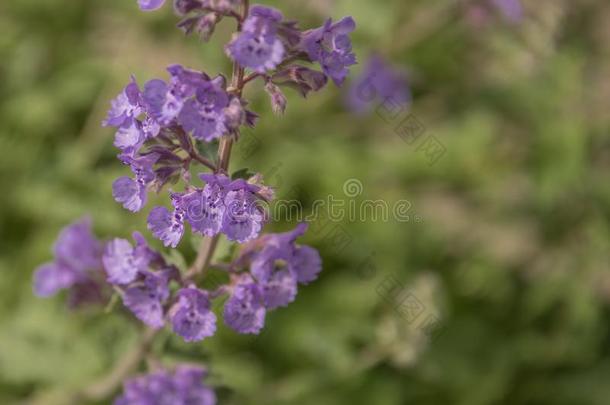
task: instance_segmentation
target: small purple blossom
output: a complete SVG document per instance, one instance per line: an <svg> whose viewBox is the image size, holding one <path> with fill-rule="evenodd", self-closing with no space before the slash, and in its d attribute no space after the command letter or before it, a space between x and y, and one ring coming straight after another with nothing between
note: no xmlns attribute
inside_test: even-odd
<svg viewBox="0 0 610 405"><path fill-rule="evenodd" d="M322 269L321 259L317 250L308 246L297 246L294 251L291 259L289 262L289 268L297 275L297 281L301 284L307 284L315 280Z"/></svg>
<svg viewBox="0 0 610 405"><path fill-rule="evenodd" d="M141 10L146 11L152 11L161 8L165 2L165 0L138 0L138 4Z"/></svg>
<svg viewBox="0 0 610 405"><path fill-rule="evenodd" d="M211 303L207 292L201 290L193 286L181 289L178 293L178 301L171 309L169 315L173 331L184 338L185 341L190 342L199 341L214 334L216 330L216 316L211 310Z"/></svg>
<svg viewBox="0 0 610 405"><path fill-rule="evenodd" d="M174 206L173 212L171 212L165 207L155 207L149 214L147 223L149 228L155 237L163 242L164 246L170 246L174 248L178 245L184 233L184 211L182 207L181 194L172 194L172 202Z"/></svg>
<svg viewBox="0 0 610 405"><path fill-rule="evenodd" d="M125 165L129 165L132 171L135 175L133 179L125 176L121 177L114 181L112 186L114 199L123 205L123 207L130 211L135 212L139 211L146 203L147 199L147 188L155 179L155 175L153 166L159 157L158 154L153 153L143 156L133 157L129 155L123 154L119 156Z"/></svg>
<svg viewBox="0 0 610 405"><path fill-rule="evenodd" d="M272 8L261 6L253 6L248 17L244 23L242 32L229 44L226 47L227 54L242 66L249 68L256 72L263 73L268 70L272 70L283 60L285 53L285 47L278 34L278 27L283 17L281 13L277 10Z"/></svg>
<svg viewBox="0 0 610 405"><path fill-rule="evenodd" d="M34 291L37 296L42 297L48 297L54 295L60 290L69 288L84 279L79 273L71 268L60 263L52 262L39 266L34 275Z"/></svg>
<svg viewBox="0 0 610 405"><path fill-rule="evenodd" d="M140 271L136 279L124 289L122 296L125 305L136 317L149 326L153 328L161 328L164 324L164 315L163 304L169 297L169 274L165 272Z"/></svg>
<svg viewBox="0 0 610 405"><path fill-rule="evenodd" d="M108 112L107 118L103 122L103 126L108 126L121 127L127 119L136 118L143 112L142 107L142 95L136 82L134 77L132 76L131 81L115 99L111 101L111 108Z"/></svg>
<svg viewBox="0 0 610 405"><path fill-rule="evenodd" d="M263 292L265 307L270 310L280 307L283 307L294 301L297 294L297 278L295 274L287 268L283 270L275 271L265 282L260 284Z"/></svg>
<svg viewBox="0 0 610 405"><path fill-rule="evenodd" d="M262 36L247 32L243 32L232 41L226 48L228 55L238 63L243 66L251 69L256 72L263 73L269 70L273 70L283 59L285 51L283 44L279 39L274 36Z"/></svg>
<svg viewBox="0 0 610 405"><path fill-rule="evenodd" d="M225 175L217 175L201 174L200 178L207 183L203 189L186 194L183 198L183 204L187 221L189 222L194 231L207 236L214 236L220 231L225 210L224 202L225 188L230 181Z"/></svg>
<svg viewBox="0 0 610 405"><path fill-rule="evenodd" d="M390 100L396 104L406 105L411 101L411 95L406 78L406 74L402 71L393 67L378 55L374 55L369 58L361 75L358 77L349 90L347 102L350 108L356 113L362 113L371 108L372 101L381 101Z"/></svg>
<svg viewBox="0 0 610 405"><path fill-rule="evenodd" d="M265 217L264 212L260 204L260 200L255 193L260 189L259 187L248 183L242 179L238 179L233 182L227 187L228 191L225 197L224 202L226 209L223 217L222 230L229 240L235 241L242 243L257 237L261 230Z"/></svg>
<svg viewBox="0 0 610 405"><path fill-rule="evenodd" d="M266 310L264 304L264 300L263 293L258 285L254 283L249 283L241 283L235 286L231 295L224 307L224 320L227 325L239 333L246 334L258 334L264 325Z"/></svg>
<svg viewBox="0 0 610 405"><path fill-rule="evenodd" d="M213 390L203 383L203 379L207 374L204 368L188 365L179 365L173 373L165 369L159 370L147 375L133 378L124 383L124 393L115 400L113 405L216 405L216 396Z"/></svg>
<svg viewBox="0 0 610 405"><path fill-rule="evenodd" d="M192 132L194 138L208 142L219 137L227 132L225 121L224 109L229 106L229 97L224 88L226 85L224 77L220 76L210 81L202 83L197 87L195 98L186 101L178 117L179 122L187 132Z"/></svg>
<svg viewBox="0 0 610 405"><path fill-rule="evenodd" d="M34 293L41 297L47 297L56 294L59 290L66 289L82 284L90 283L96 280L96 273L100 272L102 267L102 246L92 233L90 218L84 218L64 228L60 233L54 247L55 260L52 262L41 265L34 274Z"/></svg>
<svg viewBox="0 0 610 405"><path fill-rule="evenodd" d="M136 119L131 117L126 119L118 129L115 135L114 145L124 153L132 154L138 150L146 138L146 134L142 126L142 123Z"/></svg>
<svg viewBox="0 0 610 405"><path fill-rule="evenodd" d="M151 261L156 257L149 247L144 238L139 232L134 232L133 237L136 242L135 248L125 239L116 238L107 243L103 259L104 266L108 275L108 282L121 285L130 283L134 280L140 272L147 270Z"/></svg>
<svg viewBox="0 0 610 405"><path fill-rule="evenodd" d="M351 41L349 35L355 28L356 24L352 17L346 17L334 24L329 18L322 27L308 31L303 34L301 46L308 55L311 60L319 62L325 74L331 77L337 86L341 85L349 72L348 67L357 63L355 55L352 51Z"/></svg>
<svg viewBox="0 0 610 405"><path fill-rule="evenodd" d="M285 306L294 300L297 292L297 283L306 284L316 279L321 269L321 261L318 251L308 246L300 246L295 243L296 239L306 231L308 225L301 223L292 231L283 233L264 235L260 241L263 247L257 252L251 255L251 266L250 270L263 290L267 309L273 309L280 306Z"/></svg>

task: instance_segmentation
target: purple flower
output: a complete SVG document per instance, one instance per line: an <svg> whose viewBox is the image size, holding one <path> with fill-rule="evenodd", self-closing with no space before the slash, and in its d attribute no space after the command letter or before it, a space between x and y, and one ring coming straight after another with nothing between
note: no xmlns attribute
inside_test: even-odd
<svg viewBox="0 0 610 405"><path fill-rule="evenodd" d="M170 65L167 69L171 76L169 84L159 79L154 79L147 82L144 87L143 98L147 112L158 122L162 125L170 125L178 115L182 109L186 101L194 96L198 86L208 81L209 77L203 73L188 69L178 65Z"/></svg>
<svg viewBox="0 0 610 405"><path fill-rule="evenodd" d="M171 309L169 314L172 325L173 331L184 338L185 341L190 342L199 341L214 334L216 330L216 316L211 310L211 303L209 298L207 292L200 290L193 286L181 289L178 293L178 301Z"/></svg>
<svg viewBox="0 0 610 405"><path fill-rule="evenodd" d="M347 102L351 109L357 113L362 113L371 107L371 103L376 100L383 101L390 99L394 104L408 104L411 98L409 89L404 72L389 65L379 55L374 55L369 58L362 73L356 80L350 89Z"/></svg>
<svg viewBox="0 0 610 405"><path fill-rule="evenodd" d="M138 0L138 4L141 10L148 11L152 11L161 8L165 2L165 0Z"/></svg>
<svg viewBox="0 0 610 405"><path fill-rule="evenodd" d="M34 275L34 291L37 296L42 297L48 297L54 295L60 290L69 288L80 281L84 281L84 277L78 272L67 266L54 262L41 265L36 271Z"/></svg>
<svg viewBox="0 0 610 405"><path fill-rule="evenodd" d="M116 238L106 244L106 250L103 256L103 260L104 266L108 275L108 282L121 285L130 283L135 280L139 273L148 269L150 263L155 257L142 235L138 232L134 232L133 237L136 242L135 248L125 239Z"/></svg>
<svg viewBox="0 0 610 405"><path fill-rule="evenodd" d="M230 43L226 47L227 54L234 60L242 66L249 68L256 72L263 73L268 70L272 70L283 60L285 52L285 47L278 34L278 26L282 19L282 15L279 11L272 8L261 6L255 6L251 8L249 16L244 23L242 32Z"/></svg>
<svg viewBox="0 0 610 405"><path fill-rule="evenodd" d="M108 112L107 118L103 122L103 126L112 126L119 127L123 125L128 118L135 118L143 112L142 107L142 96L134 77L132 76L131 81L115 99L111 101L111 108Z"/></svg>
<svg viewBox="0 0 610 405"><path fill-rule="evenodd" d="M287 269L274 272L265 282L260 284L263 292L265 307L270 310L279 307L287 306L290 303L295 299L297 292L297 279L295 275L292 271Z"/></svg>
<svg viewBox="0 0 610 405"><path fill-rule="evenodd" d="M289 268L296 274L298 283L307 284L315 280L322 269L320 256L317 250L308 246L297 246L294 251L291 259L289 262Z"/></svg>
<svg viewBox="0 0 610 405"><path fill-rule="evenodd" d="M206 141L210 141L219 137L228 131L225 126L224 110L229 104L229 97L224 89L225 85L225 79L221 75L211 81L200 83L196 91L196 98L186 101L179 115L178 119L183 128L188 132L192 132L193 136L197 139Z"/></svg>
<svg viewBox="0 0 610 405"><path fill-rule="evenodd" d="M62 289L67 289L82 284L89 283L94 280L95 273L100 271L102 266L101 258L102 252L102 246L92 233L91 228L91 221L88 217L63 228L54 246L55 261L41 265L34 274L34 293L41 297L52 296Z"/></svg>
<svg viewBox="0 0 610 405"><path fill-rule="evenodd" d="M164 323L164 317L163 304L169 296L169 275L165 272L154 272L146 270L138 272L138 277L132 283L127 286L123 292L123 301L126 307L129 308L136 317L149 326L153 328L161 328Z"/></svg>
<svg viewBox="0 0 610 405"><path fill-rule="evenodd" d="M265 305L267 309L273 309L280 306L285 306L294 300L297 292L297 283L306 284L316 279L321 269L321 261L318 251L308 246L300 246L295 243L297 237L302 236L308 227L304 223L298 225L293 231L282 233L265 235L260 240L263 246L259 251L251 255L251 274L256 278L264 293Z"/></svg>
<svg viewBox="0 0 610 405"><path fill-rule="evenodd" d="M225 192L225 187L231 182L226 176L220 175L201 174L200 178L207 183L203 190L196 190L183 196L182 203L187 221L189 222L194 232L197 232L207 236L214 236L219 232L222 224L222 220L225 210L224 202Z"/></svg>
<svg viewBox="0 0 610 405"><path fill-rule="evenodd" d="M68 226L62 230L55 244L54 249L56 260L76 270L84 271L91 270L96 270L101 268L101 263L102 245L93 234L91 228L91 219L86 217Z"/></svg>
<svg viewBox="0 0 610 405"><path fill-rule="evenodd" d="M242 283L235 286L231 296L226 303L224 309L224 320L227 325L239 333L246 334L258 334L264 325L266 310L264 304L263 293L258 285L254 283Z"/></svg>
<svg viewBox="0 0 610 405"><path fill-rule="evenodd" d="M307 223L301 223L293 230L288 232L273 234L267 234L259 239L263 247L257 252L252 261L251 272L259 281L263 282L269 279L277 266L276 262L281 261L281 267L285 267L292 260L296 246L295 242L297 238L305 233L308 227Z"/></svg>
<svg viewBox="0 0 610 405"><path fill-rule="evenodd" d="M191 365L179 365L173 373L168 370L163 369L147 375L133 378L125 382L123 394L114 400L114 405L216 405L216 396L213 390L204 384L202 380L207 375L205 369Z"/></svg>
<svg viewBox="0 0 610 405"><path fill-rule="evenodd" d="M268 70L273 70L283 59L285 51L284 46L279 38L272 36L264 36L258 35L248 32L243 32L232 41L226 48L228 55L240 65L251 69L256 72L263 73Z"/></svg>
<svg viewBox="0 0 610 405"><path fill-rule="evenodd" d="M115 135L114 145L124 153L132 155L140 148L146 138L146 133L145 133L141 122L134 118L127 118L124 122L118 129Z"/></svg>
<svg viewBox="0 0 610 405"><path fill-rule="evenodd" d="M257 237L261 230L265 217L264 212L261 207L259 198L254 194L260 189L259 187L248 183L243 179L239 179L234 181L227 187L228 191L224 199L225 209L222 225L222 232L226 235L229 240L235 241L242 243Z"/></svg>
<svg viewBox="0 0 610 405"><path fill-rule="evenodd" d="M336 85L341 85L350 71L346 68L357 63L355 55L352 51L351 41L348 35L355 29L355 22L352 17L346 17L332 25L332 19L328 19L322 27L308 31L303 34L301 46L308 55L311 60L319 62L324 72L333 79Z"/></svg>
<svg viewBox="0 0 610 405"><path fill-rule="evenodd" d="M174 193L172 196L172 203L174 207L174 211L170 213L168 209L164 207L155 207L149 214L147 222L148 224L148 229L152 232L155 237L163 242L164 246L170 246L174 248L178 245L184 233L184 211L182 205L181 194Z"/></svg>
<svg viewBox="0 0 610 405"><path fill-rule="evenodd" d="M146 203L147 197L147 188L155 179L155 174L153 170L153 166L159 157L158 154L152 153L147 155L136 157L134 158L127 154L123 154L119 156L123 163L129 165L134 175L134 179L125 176L121 177L114 181L112 186L114 199L130 211L135 212L139 211Z"/></svg>
<svg viewBox="0 0 610 405"><path fill-rule="evenodd" d="M179 113L184 103L184 101L171 91L168 85L163 81L159 79L154 79L146 82L144 89L144 99L147 104L147 112L158 122L164 125L169 125L172 121Z"/></svg>

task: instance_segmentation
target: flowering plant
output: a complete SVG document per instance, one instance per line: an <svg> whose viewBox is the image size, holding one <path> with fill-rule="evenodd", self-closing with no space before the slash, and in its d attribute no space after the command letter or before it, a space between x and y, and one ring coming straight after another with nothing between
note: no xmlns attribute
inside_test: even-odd
<svg viewBox="0 0 610 405"><path fill-rule="evenodd" d="M242 96L244 87L255 80L262 80L275 112L283 113L288 102L281 88L292 87L304 96L324 88L329 78L338 86L344 82L350 66L356 63L349 36L356 26L351 16L334 23L329 19L319 28L301 31L295 21L287 21L279 10L259 5L250 6L248 0L174 0L174 11L182 18L178 26L188 34L197 33L207 42L222 19L234 19L238 30L224 50L234 63L231 80L178 65L168 66L169 80L153 79L140 86L134 76L113 101L103 125L117 128L114 144L120 151L118 158L133 174L115 179L112 188L113 199L133 213L145 209L149 191L161 192L170 184L183 189L179 192L168 190L171 209L160 205L149 210L147 222L150 233L167 247L176 249L189 225L191 232L205 236L194 263L188 268L179 268L150 246L142 233L133 232L134 243L119 237L101 243L93 234L89 217L79 221L62 230L55 246L55 260L40 267L35 274L34 289L38 296L49 296L68 288L72 306L88 302L107 302L114 292L133 315L147 326L133 356L126 356L125 363L118 364L108 380L78 393L86 398L101 399L115 391L115 384L127 378L145 355L158 330L167 326L187 342L196 342L212 336L216 332L217 316L212 308L214 300L225 298L223 321L239 334L258 334L264 327L266 312L287 305L295 299L298 286L314 281L321 270L321 258L314 248L297 244L297 239L307 231L307 224L298 224L294 230L282 233L260 235L268 218L264 205L272 200L274 193L258 174L246 179L230 175L228 171L232 145L239 140L241 126L254 127L259 117ZM173 370L159 366L148 375L127 380L123 395L116 399L115 404L215 404L215 393L202 383L204 368L178 364ZM206 289L202 284L221 234L242 246L239 254L229 263L213 264L228 274L228 282ZM165 0L139 0L140 9L148 11L159 9ZM217 140L219 144L215 160L205 157L199 150ZM193 179L190 172L199 164L208 170Z"/></svg>

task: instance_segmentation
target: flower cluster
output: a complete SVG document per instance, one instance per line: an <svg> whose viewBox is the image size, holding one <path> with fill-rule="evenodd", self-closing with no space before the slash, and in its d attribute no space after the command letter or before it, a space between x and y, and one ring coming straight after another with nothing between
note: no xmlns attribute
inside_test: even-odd
<svg viewBox="0 0 610 405"><path fill-rule="evenodd" d="M333 24L331 19L328 19L322 27L304 33L302 40L302 47L312 61L318 62L321 66L325 74L331 77L335 84L341 85L349 72L348 67L357 63L355 55L352 51L351 41L349 35L355 28L355 21L350 17L346 17L341 20Z"/></svg>
<svg viewBox="0 0 610 405"><path fill-rule="evenodd" d="M34 289L39 296L48 296L64 288L80 289L97 285L101 292L103 285L101 276L103 267L107 281L120 295L125 306L139 319L152 328L160 328L169 322L173 331L187 341L199 341L215 334L217 317L212 310L212 300L226 294L230 294L224 308L224 319L227 325L239 333L258 333L264 325L266 311L287 305L295 299L298 284L307 284L316 278L321 269L321 260L317 251L311 247L296 245L296 239L305 233L308 225L300 224L291 232L265 235L245 245L239 257L229 267L232 281L211 291L198 288L194 283L182 279L178 269L167 263L161 254L150 247L143 236L137 232L133 233L134 245L125 239L116 238L104 243L97 240L91 232L89 219L85 219L66 227L60 234L55 247L56 258L54 262L41 266L35 275ZM171 295L170 284L173 280L180 286L175 294Z"/></svg>
<svg viewBox="0 0 610 405"><path fill-rule="evenodd" d="M224 308L224 314L225 322L235 330L241 333L257 333L263 328L266 311L285 306L292 302L296 298L298 284L306 284L316 279L321 269L321 260L317 251L309 246L300 246L295 243L296 238L304 234L307 228L307 224L300 224L293 231L284 233L266 235L246 246L242 255L237 261L236 266L249 266L249 272L235 275L231 295Z"/></svg>
<svg viewBox="0 0 610 405"><path fill-rule="evenodd" d="M109 282L120 290L124 303L136 316L150 327L161 328L168 319L173 331L187 341L200 341L215 334L217 317L212 310L212 300L226 294L231 294L224 308L224 319L227 325L240 333L258 333L263 326L266 311L288 305L296 296L298 283L305 284L314 280L321 269L321 260L316 250L310 247L295 245L296 238L302 235L308 226L301 224L292 232L265 235L245 245L242 255L230 265L231 280L229 284L218 286L213 292L198 288L194 283L180 278L176 269L166 264L161 255L151 250L139 233L134 233L135 247L123 239L114 239L107 244L103 259ZM180 287L172 298L168 287L171 280L177 281Z"/></svg>
<svg viewBox="0 0 610 405"><path fill-rule="evenodd" d="M70 289L70 304L74 306L88 302L103 301L105 294L103 287L102 255L103 249L102 245L91 232L91 222L90 218L84 218L64 228L60 233L54 247L54 261L40 266L34 274L34 293L41 297L49 297L64 289Z"/></svg>
<svg viewBox="0 0 610 405"><path fill-rule="evenodd" d="M163 404L180 405L216 405L216 393L202 381L208 375L205 369L189 365L178 365L173 372L165 369L158 370L147 375L132 378L124 383L124 393L114 400L114 405L159 405Z"/></svg>
<svg viewBox="0 0 610 405"><path fill-rule="evenodd" d="M264 204L273 198L273 191L264 185L260 173L246 180L237 172L229 176L229 160L232 144L240 139L240 127L255 125L258 115L247 109L248 103L242 96L245 85L260 78L275 112L284 112L288 101L281 88L294 88L304 97L323 88L329 79L341 86L355 60L349 35L356 27L350 16L334 23L330 19L320 28L301 31L295 22L286 20L280 11L241 0L173 0L174 11L183 19L177 25L187 33L197 32L205 41L209 39L218 23L226 17L238 21L238 31L224 49L235 64L230 86L223 75L214 76L178 65L168 66L169 79L150 79L140 88L134 76L113 101L103 125L117 128L113 144L119 149L118 159L131 170L132 175L119 177L112 184L113 198L129 211L138 212L146 205L149 191L160 192L167 183L182 183L169 192L172 208L157 206L148 213L147 228L166 247L176 248L184 236L187 222L192 232L207 239L189 270L177 268L149 245L142 234L133 232L133 242L117 237L104 243L93 237L89 220L80 221L63 230L55 246L55 260L40 267L34 276L34 291L41 296L49 296L62 289L71 289L76 297L85 296L81 291L92 289L107 298L114 290L128 310L151 329L159 329L167 325L187 342L196 342L215 335L218 319L212 303L226 297L222 313L225 324L240 334L258 334L264 326L267 312L290 304L296 297L299 285L308 284L317 278L322 266L320 255L314 248L297 244L296 240L306 232L307 224L300 224L290 232L260 235L267 218ZM163 370L128 381L116 405L190 404L212 405L216 403L214 392L202 383L205 371L181 365L173 372ZM240 253L223 263L211 263L219 235L243 245ZM197 282L209 270L226 272L222 282L206 289ZM198 175L204 186L192 184L193 164L201 164L212 171ZM147 11L159 9L166 0L138 0L140 8ZM205 156L214 148L218 148L215 161Z"/></svg>
<svg viewBox="0 0 610 405"><path fill-rule="evenodd" d="M260 186L249 183L242 179L230 180L226 175L200 174L200 178L206 183L204 188L191 188L183 193L172 193L173 213L164 207L157 207L152 210L148 218L148 226L154 236L163 241L165 246L176 247L184 233L184 221L188 222L194 232L207 236L214 236L221 232L230 240L242 243L257 237L262 228L265 217L265 212L262 205L262 200L257 193L261 190Z"/></svg>
<svg viewBox="0 0 610 405"><path fill-rule="evenodd" d="M162 255L150 248L142 235L135 231L133 237L136 242L134 247L127 239L115 238L107 243L103 257L103 261L107 276L107 281L114 286L120 293L125 306L130 309L133 314L143 322L152 327L159 328L163 326L165 317L163 306L170 297L169 282L173 279L178 279L178 271L175 267L168 265Z"/></svg>
<svg viewBox="0 0 610 405"><path fill-rule="evenodd" d="M146 83L141 91L134 78L113 101L104 125L117 127L114 144L121 152L118 158L132 169L134 177L120 177L113 184L113 195L116 201L132 212L138 212L146 203L148 188L159 189L165 184L186 172L194 151L190 133L195 140L208 142L235 131L241 124L254 125L256 115L244 108L242 100L226 92L226 79L220 75L213 79L204 73L188 69L178 65L170 65L167 70L170 74L169 82L154 78Z"/></svg>
<svg viewBox="0 0 610 405"><path fill-rule="evenodd" d="M325 84L328 77L338 85L342 84L349 72L348 68L357 63L349 35L356 27L355 21L350 17L345 17L334 24L330 18L321 27L301 31L295 21L286 20L279 10L267 6L255 5L250 8L247 18L241 21L242 28L225 48L227 55L238 64L263 77L265 81L292 86L305 96L310 89L318 90ZM196 31L205 40L209 40L217 24L225 17L239 18L237 11L240 1L232 0L174 0L175 13L184 18L178 25L188 34ZM317 86L309 87L287 73L295 71L310 76L315 75ZM165 1L140 0L140 7L147 11L159 9ZM318 64L324 73L294 63L299 62Z"/></svg>

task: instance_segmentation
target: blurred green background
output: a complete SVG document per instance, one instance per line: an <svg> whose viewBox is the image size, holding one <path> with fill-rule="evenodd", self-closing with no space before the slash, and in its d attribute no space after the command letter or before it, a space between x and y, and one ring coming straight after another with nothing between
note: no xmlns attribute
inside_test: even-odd
<svg viewBox="0 0 610 405"><path fill-rule="evenodd" d="M259 82L245 93L262 117L258 126L243 137L257 141L253 152L237 145L231 169L246 167L261 171L282 196L298 197L305 205L329 195L342 197L345 180L358 179L364 188L357 199L410 200L410 222L376 221L313 224L305 242L320 248L325 267L319 281L301 289L296 302L269 315L265 333L259 337L239 336L222 325L216 337L190 346L164 332L153 345L168 363L185 360L208 363L222 405L429 404L608 404L610 396L610 226L610 3L602 0L525 0L523 21L511 24L495 14L482 23L471 20L469 1L427 0L295 0L264 2L281 8L289 18L299 18L302 27L318 27L327 16L353 15L358 24L353 46L361 62L374 50L408 71L414 99L410 112L447 150L432 166L426 155L393 133L397 122L389 123L375 113L355 118L344 106L345 90L331 86L305 100L290 91L287 113L275 118ZM112 200L110 183L128 170L116 161L112 130L99 126L111 100L134 73L140 82L165 75L165 65L179 63L209 72L231 72L221 46L229 40L232 24L224 21L211 43L203 46L195 37L184 38L168 5L157 13L140 13L134 0L2 0L0 10L0 404L63 404L68 394L102 376L135 340L139 325L117 306L111 315L95 309L67 312L64 297L40 300L31 293L31 275L36 266L51 259L51 246L60 228L83 215L91 214L99 237L128 236L134 230L145 231L146 210L133 216ZM421 315L414 321L384 292L391 282L420 303ZM186 261L193 260L195 240L186 239L178 249ZM267 230L286 230L293 224L271 223ZM428 319L436 321L434 334L424 327ZM352 70L353 80L363 65Z"/></svg>

